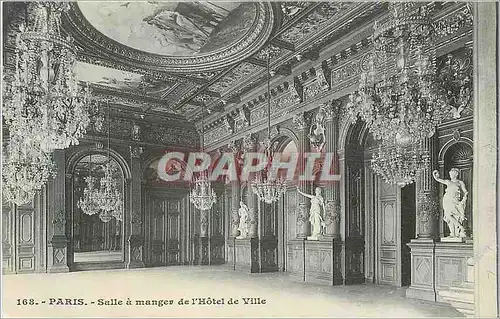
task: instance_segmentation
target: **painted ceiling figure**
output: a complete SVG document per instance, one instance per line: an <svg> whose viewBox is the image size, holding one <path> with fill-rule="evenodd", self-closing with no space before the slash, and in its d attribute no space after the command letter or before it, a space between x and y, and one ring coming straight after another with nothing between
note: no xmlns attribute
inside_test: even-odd
<svg viewBox="0 0 500 319"><path fill-rule="evenodd" d="M215 7L213 9L206 4L194 1L196 2L180 2L175 10L188 19L193 23L199 27L204 29L208 27L209 32L219 24L224 18L224 12L221 8L217 8L222 12L217 12Z"/></svg>
<svg viewBox="0 0 500 319"><path fill-rule="evenodd" d="M208 34L178 12L171 11L167 10L159 9L149 16L143 18L143 20L149 24L154 26L163 31L162 34L164 36L167 43L172 44L189 49L193 51L198 51L208 38Z"/></svg>

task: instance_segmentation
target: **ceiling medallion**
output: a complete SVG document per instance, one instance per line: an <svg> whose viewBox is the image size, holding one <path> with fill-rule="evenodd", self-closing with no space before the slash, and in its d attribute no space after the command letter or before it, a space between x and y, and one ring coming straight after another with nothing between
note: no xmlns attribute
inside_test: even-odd
<svg viewBox="0 0 500 319"><path fill-rule="evenodd" d="M69 23L69 30L79 44L83 46L87 52L114 54L117 60L126 59L129 64L140 65L147 65L160 71L186 73L212 71L243 60L258 51L270 37L274 21L274 13L271 3L255 2L230 3L196 2L77 2L73 2L67 16Z"/></svg>

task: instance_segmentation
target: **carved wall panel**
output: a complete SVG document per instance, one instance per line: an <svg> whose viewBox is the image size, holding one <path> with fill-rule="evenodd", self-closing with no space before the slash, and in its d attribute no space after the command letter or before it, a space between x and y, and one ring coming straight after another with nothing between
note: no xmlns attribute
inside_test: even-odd
<svg viewBox="0 0 500 319"><path fill-rule="evenodd" d="M285 216L288 220L287 225L287 237L291 239L295 238L297 233L297 220L298 198L297 192L294 188L289 188L285 194L284 199L284 204Z"/></svg>
<svg viewBox="0 0 500 319"><path fill-rule="evenodd" d="M10 205L4 204L2 208L2 250L3 270L2 268L4 274L12 273L15 271L14 264L15 264L14 257L15 242L14 239L13 228L14 214Z"/></svg>
<svg viewBox="0 0 500 319"><path fill-rule="evenodd" d="M43 203L42 196L36 195L33 202L20 206L12 206L4 204L2 214L2 241L3 259L4 263L3 270L4 274L13 273L31 273L45 271L46 267L44 260L44 256L46 251L44 238L46 230L46 225L43 221L45 217L45 211L43 208ZM56 250L57 257L62 260L66 259L65 253Z"/></svg>
<svg viewBox="0 0 500 319"><path fill-rule="evenodd" d="M304 274L304 266L303 262L304 258L303 241L290 241L288 244L288 253L287 272L294 276L298 277L303 278Z"/></svg>
<svg viewBox="0 0 500 319"><path fill-rule="evenodd" d="M412 282L418 285L422 285L427 286L432 284L433 268L432 258L427 257L423 256L417 256L413 258L413 264L412 262L414 268L412 272L413 275Z"/></svg>

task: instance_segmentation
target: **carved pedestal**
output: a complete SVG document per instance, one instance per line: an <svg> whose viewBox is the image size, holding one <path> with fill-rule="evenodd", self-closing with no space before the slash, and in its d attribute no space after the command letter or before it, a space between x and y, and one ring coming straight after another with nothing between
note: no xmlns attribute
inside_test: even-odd
<svg viewBox="0 0 500 319"><path fill-rule="evenodd" d="M436 298L438 302L448 302L441 296L440 292L447 291L454 288L463 288L468 281L468 259L473 256L473 243L449 243L437 242L435 248L436 284L435 282L436 292ZM466 287L469 289L472 291L472 287Z"/></svg>
<svg viewBox="0 0 500 319"><path fill-rule="evenodd" d="M294 239L288 241L287 250L288 250L287 257L288 255L287 266L287 271L292 279L299 281L304 281L304 275L305 277L304 268L305 270L304 263L304 255L305 247L304 249L305 240L301 239Z"/></svg>
<svg viewBox="0 0 500 319"><path fill-rule="evenodd" d="M436 300L434 275L435 265L435 242L431 239L413 239L408 245L411 250L411 285L406 291L406 297L432 301Z"/></svg>
<svg viewBox="0 0 500 319"><path fill-rule="evenodd" d="M468 260L473 254L472 243L447 243L435 242L431 239L414 239L408 245L411 249L411 285L406 292L407 297L432 301L445 302L438 292L460 287L467 282Z"/></svg>
<svg viewBox="0 0 500 319"><path fill-rule="evenodd" d="M341 267L341 252L342 246L339 240L325 238L321 238L317 241L305 241L304 260L305 274L304 278L306 282L321 283L331 285L337 285L343 283Z"/></svg>
<svg viewBox="0 0 500 319"><path fill-rule="evenodd" d="M342 267L342 255L343 245L339 239L328 238L320 236L317 240L304 240L297 239L289 241L288 246L288 266L287 271L294 280L331 285L343 284Z"/></svg>
<svg viewBox="0 0 500 319"><path fill-rule="evenodd" d="M233 269L241 271L251 273L258 272L259 268L258 255L258 239L234 239L234 246L232 252L231 250L232 256L227 256L232 259L233 263Z"/></svg>
<svg viewBox="0 0 500 319"><path fill-rule="evenodd" d="M143 256L144 238L142 235L130 235L127 241L128 251L129 257L128 255L129 261L127 264L127 268L130 269L137 268L141 268L145 267L143 260Z"/></svg>
<svg viewBox="0 0 500 319"><path fill-rule="evenodd" d="M52 257L48 259L48 263L47 272L52 273L69 272L69 268L67 264L67 257L68 241L65 235L58 236L54 235L48 247L48 256Z"/></svg>

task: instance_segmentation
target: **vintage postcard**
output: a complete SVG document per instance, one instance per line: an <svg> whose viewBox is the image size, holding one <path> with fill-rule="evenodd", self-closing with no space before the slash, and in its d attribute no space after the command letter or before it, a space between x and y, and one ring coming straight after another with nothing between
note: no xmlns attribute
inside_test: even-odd
<svg viewBox="0 0 500 319"><path fill-rule="evenodd" d="M8 318L266 318L499 318L498 200L499 166L498 58L499 2L321 1L94 1L2 1L2 8L2 316Z"/></svg>

